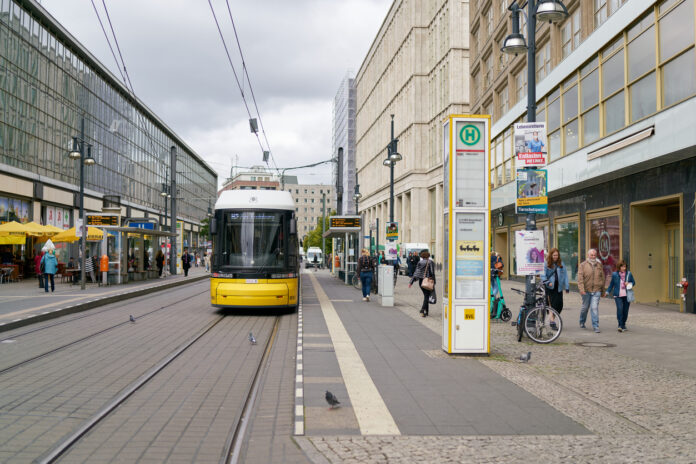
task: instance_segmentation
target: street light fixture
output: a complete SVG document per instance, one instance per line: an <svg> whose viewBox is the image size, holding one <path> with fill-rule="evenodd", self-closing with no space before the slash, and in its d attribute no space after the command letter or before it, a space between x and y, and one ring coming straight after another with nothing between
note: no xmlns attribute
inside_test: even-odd
<svg viewBox="0 0 696 464"><path fill-rule="evenodd" d="M540 0L537 5L534 0L527 0L527 37L528 43L525 47L524 37L519 33L519 15L522 8L514 1L510 6L512 25L512 33L505 38L501 48L502 52L516 55L527 49L527 80L528 84L527 107L527 122L536 122L536 48L535 39L537 18L540 21L558 22L568 17L568 12L561 0ZM526 289L525 306L530 307L534 305L535 292L534 287L534 275L528 275L526 279ZM536 213L527 213L526 218L525 230L536 230Z"/></svg>
<svg viewBox="0 0 696 464"><path fill-rule="evenodd" d="M84 165L93 166L96 162L91 153L92 146L86 142L84 133L85 127L85 122L84 117L81 117L81 124L80 135L72 137L73 141L72 150L68 153L68 157L73 160L81 160L80 165L80 211L81 225L80 248L81 252L80 265L80 272L81 290L85 290L85 283L86 242L87 228L85 223L84 206Z"/></svg>
<svg viewBox="0 0 696 464"><path fill-rule="evenodd" d="M403 159L402 155L397 151L398 139L394 137L394 114L391 114L391 139L387 147L387 158L383 161L383 165L390 168L390 222L394 222L394 165Z"/></svg>
<svg viewBox="0 0 696 464"><path fill-rule="evenodd" d="M355 214L359 216L358 205L360 198L361 200L362 195L359 190L358 177L357 171L356 173L356 181L354 193L353 197L355 205Z"/></svg>

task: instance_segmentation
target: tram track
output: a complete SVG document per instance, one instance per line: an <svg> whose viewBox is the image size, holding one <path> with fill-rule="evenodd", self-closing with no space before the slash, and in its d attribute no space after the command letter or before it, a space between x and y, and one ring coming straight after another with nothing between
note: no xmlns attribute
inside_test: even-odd
<svg viewBox="0 0 696 464"><path fill-rule="evenodd" d="M127 321L117 323L64 344L1 369L0 370L0 376L5 374L18 368L59 352L76 345L121 327L132 324L128 319ZM62 321L38 328L0 340L0 343L9 340L17 340L18 338L63 325L83 319L97 316L109 311L118 310L122 308L117 307L103 310L93 314L82 315L67 321ZM141 319L159 312L170 307L169 303L152 310L139 315L136 319ZM179 300L180 302L187 301L208 292L204 291Z"/></svg>
<svg viewBox="0 0 696 464"><path fill-rule="evenodd" d="M168 366L214 329L226 316L222 315L210 323L198 333L167 356L123 390L91 417L83 422L76 430L46 453L35 461L43 464L58 462L69 453L71 449L80 444L80 440L95 429L121 406L142 389ZM263 379L266 373L270 357L278 331L281 316L275 316L272 328L264 346L264 352L256 366L248 389L243 399L241 412L235 419L222 449L220 464L237 464L241 456L242 449L248 438L247 434L249 425Z"/></svg>

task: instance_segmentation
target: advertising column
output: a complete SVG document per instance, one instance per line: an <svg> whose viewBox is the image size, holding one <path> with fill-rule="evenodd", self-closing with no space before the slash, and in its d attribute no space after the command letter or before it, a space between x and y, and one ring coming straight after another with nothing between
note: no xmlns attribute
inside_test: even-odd
<svg viewBox="0 0 696 464"><path fill-rule="evenodd" d="M444 126L445 173L444 196L445 252L443 314L443 350L449 353L490 353L490 334L489 299L490 273L488 260L490 219L490 185L488 180L490 176L490 116L451 116Z"/></svg>

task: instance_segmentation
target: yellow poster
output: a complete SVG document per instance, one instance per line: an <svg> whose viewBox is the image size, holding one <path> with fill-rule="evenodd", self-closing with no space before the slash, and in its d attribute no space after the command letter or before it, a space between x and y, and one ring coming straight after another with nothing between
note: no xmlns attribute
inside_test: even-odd
<svg viewBox="0 0 696 464"><path fill-rule="evenodd" d="M456 253L456 259L468 259L477 258L479 259L484 257L484 241L457 240L456 245L457 246Z"/></svg>

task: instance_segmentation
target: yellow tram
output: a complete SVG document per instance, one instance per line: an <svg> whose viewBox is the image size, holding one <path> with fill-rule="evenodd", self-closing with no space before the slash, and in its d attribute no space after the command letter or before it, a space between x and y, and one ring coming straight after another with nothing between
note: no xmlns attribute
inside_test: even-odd
<svg viewBox="0 0 696 464"><path fill-rule="evenodd" d="M295 204L289 192L265 190L232 190L222 192L215 206L215 211L210 223L212 243L210 294L212 306L238 308L294 308L298 305L300 260L295 213Z"/></svg>

